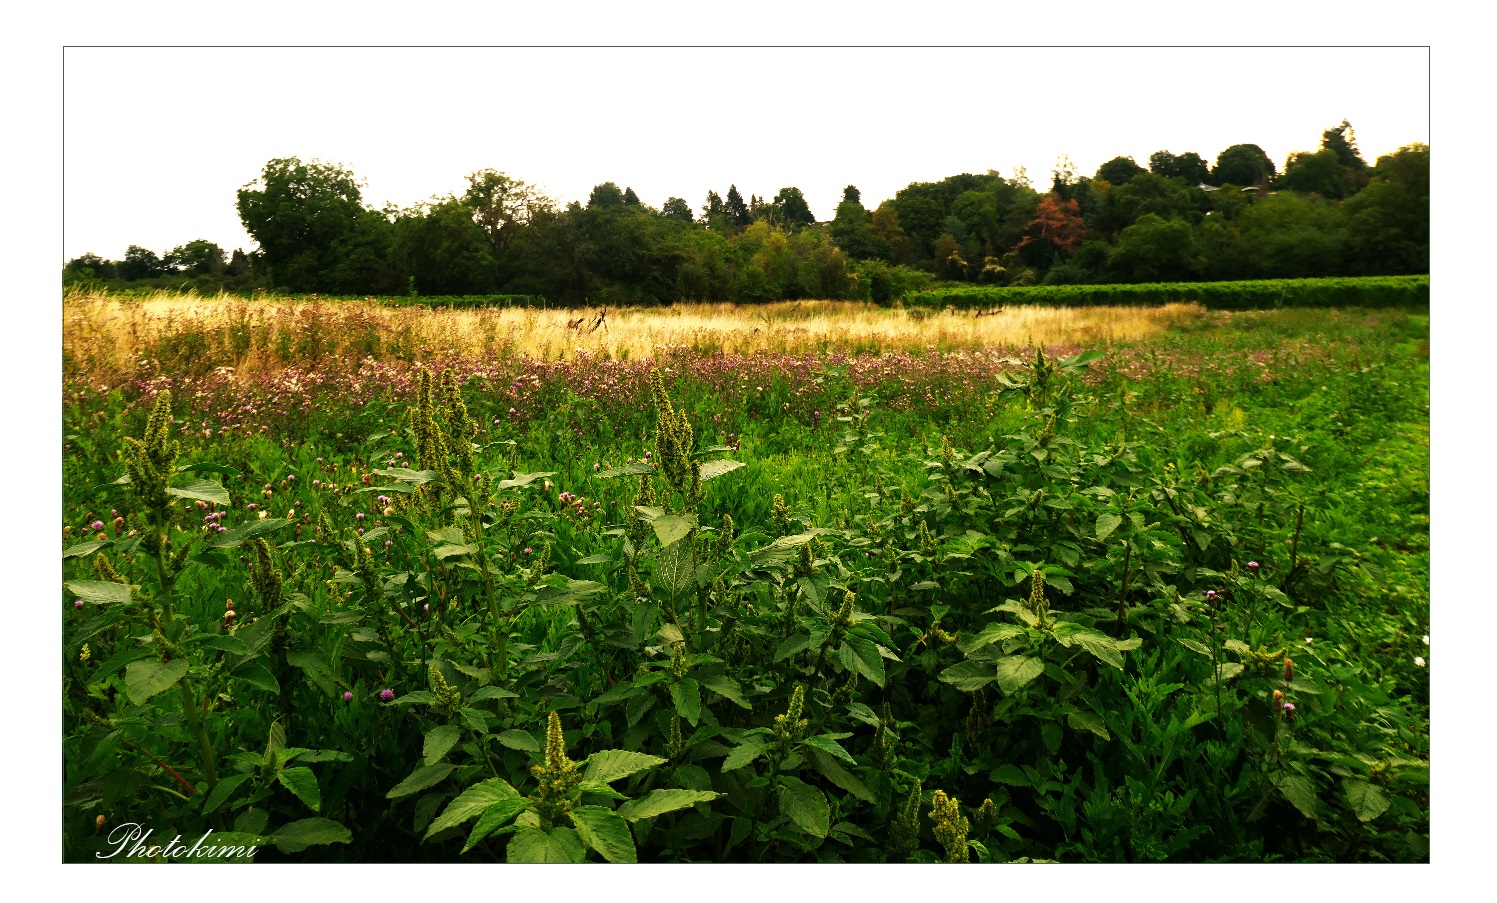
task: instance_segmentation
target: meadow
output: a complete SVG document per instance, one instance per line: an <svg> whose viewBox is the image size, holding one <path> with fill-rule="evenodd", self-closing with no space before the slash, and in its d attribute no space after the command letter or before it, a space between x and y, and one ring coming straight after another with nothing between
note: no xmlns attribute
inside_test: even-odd
<svg viewBox="0 0 1497 903"><path fill-rule="evenodd" d="M368 302L71 293L64 301L63 569L64 856L91 860L121 823L160 824L274 861L1150 862L1427 861L1429 829L1429 316L1424 308L1211 310L1195 305L937 311L814 301L607 310L433 309Z"/></svg>

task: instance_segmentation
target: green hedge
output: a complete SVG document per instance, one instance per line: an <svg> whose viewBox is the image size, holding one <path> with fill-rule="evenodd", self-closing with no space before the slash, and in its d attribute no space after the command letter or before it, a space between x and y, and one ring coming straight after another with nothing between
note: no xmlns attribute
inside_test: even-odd
<svg viewBox="0 0 1497 903"><path fill-rule="evenodd" d="M1008 305L1047 305L1076 307L1106 305L1157 305L1174 302L1197 302L1208 308L1227 310L1267 309L1282 307L1397 307L1429 305L1429 275L1404 276L1258 280L1228 282L1079 285L1016 287L959 287L907 293L903 300L906 305L923 307L986 308Z"/></svg>

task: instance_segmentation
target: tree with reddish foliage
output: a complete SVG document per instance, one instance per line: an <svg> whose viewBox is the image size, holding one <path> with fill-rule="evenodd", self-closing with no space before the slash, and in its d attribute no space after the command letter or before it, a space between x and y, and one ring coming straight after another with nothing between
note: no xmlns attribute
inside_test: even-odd
<svg viewBox="0 0 1497 903"><path fill-rule="evenodd" d="M1069 256L1085 237L1086 227L1075 200L1063 201L1054 193L1044 196L1039 202L1035 218L1026 225L1025 236L1013 250L1017 252L1040 250L1057 252L1063 256ZM1043 248L1031 249L1027 247L1036 242L1046 243Z"/></svg>

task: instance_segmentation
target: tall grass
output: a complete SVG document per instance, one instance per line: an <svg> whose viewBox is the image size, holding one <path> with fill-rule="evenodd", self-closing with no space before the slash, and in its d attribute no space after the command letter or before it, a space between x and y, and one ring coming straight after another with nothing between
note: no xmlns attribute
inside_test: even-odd
<svg viewBox="0 0 1497 903"><path fill-rule="evenodd" d="M287 365L342 359L413 362L439 354L557 359L585 354L611 359L654 357L659 351L684 349L709 354L962 351L1040 343L1091 346L1148 341L1202 320L1207 313L1197 304L1175 304L1156 307L1012 308L991 315L882 308L861 302L809 301L757 305L679 304L668 307L609 309L604 323L595 326L601 311L506 308L459 310L387 306L377 302L259 299L168 293L129 298L103 293L72 293L64 299L64 374L132 375L150 371L197 375L224 366L243 372L273 371Z"/></svg>

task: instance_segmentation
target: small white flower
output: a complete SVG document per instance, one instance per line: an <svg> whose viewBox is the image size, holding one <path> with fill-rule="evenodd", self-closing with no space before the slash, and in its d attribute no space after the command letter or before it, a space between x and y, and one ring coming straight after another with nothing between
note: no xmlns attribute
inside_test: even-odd
<svg viewBox="0 0 1497 903"><path fill-rule="evenodd" d="M1414 659L1414 663L1419 667L1425 667L1427 661L1421 656L1416 656Z"/></svg>
<svg viewBox="0 0 1497 903"><path fill-rule="evenodd" d="M1424 645L1428 646L1430 641L1428 633L1422 637Z"/></svg>

